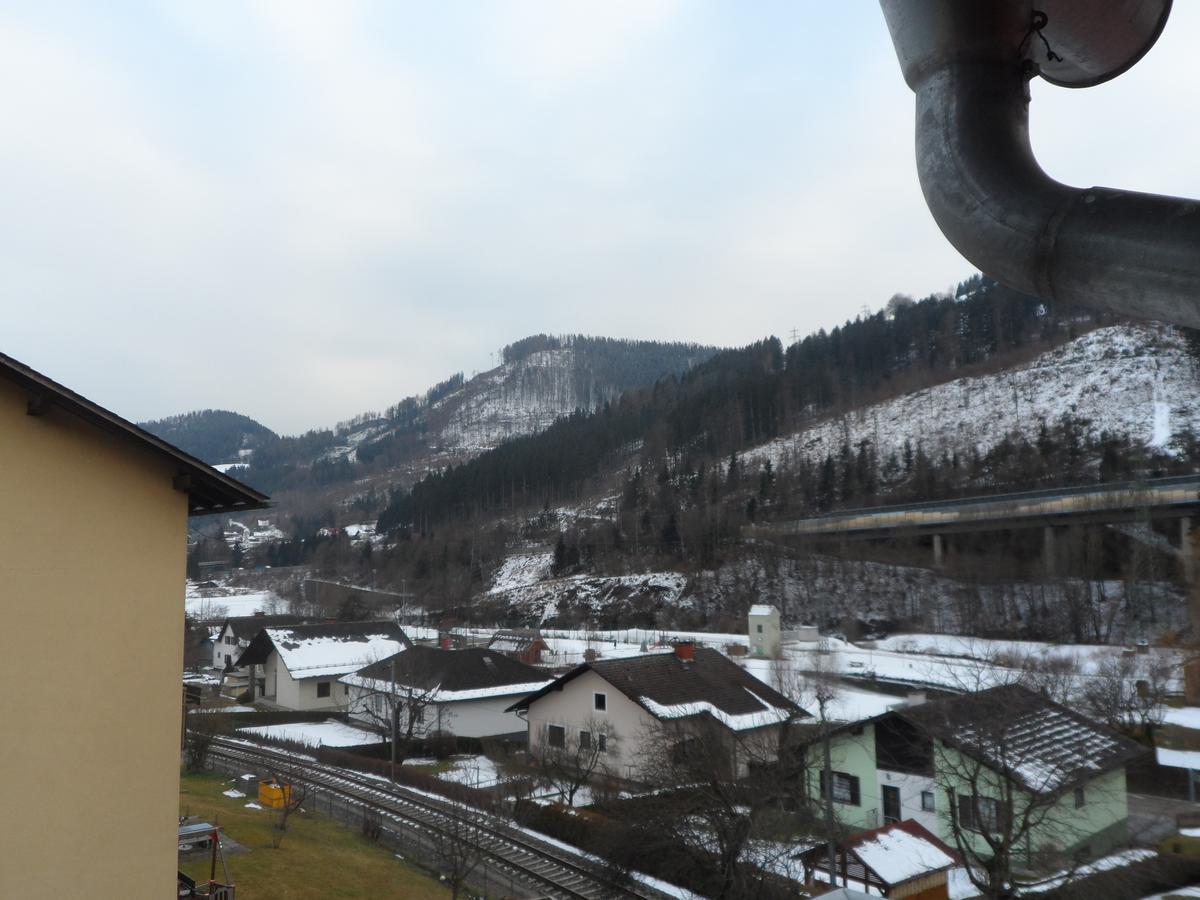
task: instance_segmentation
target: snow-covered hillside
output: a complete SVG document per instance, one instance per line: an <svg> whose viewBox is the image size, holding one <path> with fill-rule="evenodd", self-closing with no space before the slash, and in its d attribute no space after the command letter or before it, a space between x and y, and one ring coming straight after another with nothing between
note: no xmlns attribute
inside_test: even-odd
<svg viewBox="0 0 1200 900"><path fill-rule="evenodd" d="M993 374L962 378L854 411L748 451L744 457L751 462L770 458L777 467L804 456L817 462L830 452L836 455L843 442L871 441L880 459L902 451L905 440L939 450L986 450L1007 434L1018 430L1032 439L1042 420L1052 424L1066 414L1087 420L1094 435L1102 431L1123 432L1151 446L1168 449L1171 434L1186 427L1200 431L1200 373L1175 328L1151 325L1125 325L1100 328L1042 355L1028 363Z"/></svg>
<svg viewBox="0 0 1200 900"><path fill-rule="evenodd" d="M575 348L562 348L534 352L519 360L505 364L465 385L461 390L440 401L435 408L447 413L446 419L438 425L435 443L443 448L465 451L482 451L513 437L536 433L550 426L557 418L568 415L579 408L591 410L617 394L611 386L599 385L578 370Z"/></svg>
<svg viewBox="0 0 1200 900"><path fill-rule="evenodd" d="M487 596L490 605L502 611L505 619L522 619L539 623L574 623L623 617L632 614L647 615L661 609L676 611L688 603L681 598L688 581L684 575L672 571L611 577L582 575L533 582L493 589Z"/></svg>

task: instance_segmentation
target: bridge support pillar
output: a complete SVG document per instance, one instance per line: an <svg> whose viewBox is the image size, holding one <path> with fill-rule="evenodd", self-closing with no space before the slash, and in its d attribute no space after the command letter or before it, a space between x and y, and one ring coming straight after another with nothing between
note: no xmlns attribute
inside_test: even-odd
<svg viewBox="0 0 1200 900"><path fill-rule="evenodd" d="M1191 518L1185 517L1180 520L1179 542L1180 546L1179 556L1186 584L1191 587L1195 584L1197 563L1197 535L1193 534Z"/></svg>
<svg viewBox="0 0 1200 900"><path fill-rule="evenodd" d="M945 549L942 535L938 534L934 534L932 539L933 553L933 560L935 568L940 568L943 566Z"/></svg>
<svg viewBox="0 0 1200 900"><path fill-rule="evenodd" d="M1057 567L1056 562L1057 552L1055 530L1054 526L1046 525L1043 529L1043 539L1042 560L1045 573L1049 576L1055 576Z"/></svg>

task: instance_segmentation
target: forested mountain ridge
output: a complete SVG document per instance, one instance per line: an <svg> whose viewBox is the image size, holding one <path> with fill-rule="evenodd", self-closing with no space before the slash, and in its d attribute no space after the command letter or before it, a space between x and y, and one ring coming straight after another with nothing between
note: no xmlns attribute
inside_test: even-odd
<svg viewBox="0 0 1200 900"><path fill-rule="evenodd" d="M1116 321L1102 313L1044 303L976 277L960 285L953 296L893 299L884 310L784 347L775 337L723 352L646 387L629 389L590 412L580 410L474 456L430 455L430 471L367 496L284 524L293 539L264 549L269 566L299 565L404 591L426 610L485 621L738 627L747 603L773 596L789 619L836 629L847 615L869 629L903 618L910 628L974 629L1013 636L1055 628L1077 640L1106 641L1128 628L1168 627L1173 558L1111 528L1059 538L1081 581L1047 583L1025 534L1008 540L962 538L952 551L963 570L931 572L919 546L853 547L838 555L777 547L758 526L838 508L1195 470L1200 460L1200 373L1192 335L1178 329ZM517 381L567 349L555 339L536 336L505 349L508 370ZM375 536L326 527L376 519ZM360 421L343 433L349 437L378 426Z"/></svg>
<svg viewBox="0 0 1200 900"><path fill-rule="evenodd" d="M918 302L895 296L885 310L809 336L785 349L774 337L743 348L724 351L679 376L665 378L650 388L630 391L590 415L573 415L537 435L513 441L464 465L433 473L410 489L397 492L379 520L382 528L421 527L501 509L579 502L612 468L631 464L660 479L664 468L694 485L727 465L727 458L830 417L913 390L991 369L1012 366L1110 321L1104 314L1077 308L1059 309L976 276L959 285L954 297L936 296ZM927 445L925 454L940 454L940 450ZM859 441L850 450L867 452ZM641 449L628 457L629 446Z"/></svg>
<svg viewBox="0 0 1200 900"><path fill-rule="evenodd" d="M142 423L140 427L187 452L209 463L224 463L237 461L242 450L250 450L264 442L278 439L277 435L267 427L247 416L225 410L206 409Z"/></svg>
<svg viewBox="0 0 1200 900"><path fill-rule="evenodd" d="M620 340L579 335L536 335L503 348L503 364L469 379L458 372L420 395L407 397L382 412L363 412L329 429L317 429L298 436L280 436L242 415L217 411L194 412L142 425L214 465L238 464L237 477L276 496L352 493L354 482L405 483L431 469L476 455L512 438L535 433L578 410L591 411L629 388L650 385L665 375L684 371L710 357L718 348L675 342Z"/></svg>

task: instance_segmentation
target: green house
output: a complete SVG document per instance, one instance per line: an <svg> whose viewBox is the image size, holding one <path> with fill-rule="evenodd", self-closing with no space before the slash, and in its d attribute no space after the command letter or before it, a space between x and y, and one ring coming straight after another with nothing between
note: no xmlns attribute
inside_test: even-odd
<svg viewBox="0 0 1200 900"><path fill-rule="evenodd" d="M830 765L835 816L849 830L865 829L911 818L966 856L984 859L1003 851L1024 866L1103 854L1128 841L1125 765L1145 751L1140 746L1106 727L1016 684L902 707L872 719L836 728L830 736ZM819 803L825 796L822 740L810 739L805 748L809 796Z"/></svg>

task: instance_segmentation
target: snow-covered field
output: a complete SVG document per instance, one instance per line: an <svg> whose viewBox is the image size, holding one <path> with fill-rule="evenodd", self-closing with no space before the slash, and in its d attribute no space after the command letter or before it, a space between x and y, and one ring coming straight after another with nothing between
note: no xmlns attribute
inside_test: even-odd
<svg viewBox="0 0 1200 900"><path fill-rule="evenodd" d="M829 453L835 454L847 438L852 447L864 439L872 442L881 460L903 451L904 441L966 452L974 448L987 449L1009 432L1035 433L1039 419L1051 424L1067 414L1088 420L1093 435L1103 430L1122 432L1151 446L1165 447L1173 433L1187 426L1200 432L1200 376L1179 332L1167 326L1143 324L1099 328L1011 370L960 379L856 410L747 451L742 457L747 463L770 459L777 468L801 457L819 461Z"/></svg>
<svg viewBox="0 0 1200 900"><path fill-rule="evenodd" d="M269 739L293 741L309 746L343 747L379 743L379 736L375 733L331 719L320 722L307 722L248 727L237 730L244 735Z"/></svg>
<svg viewBox="0 0 1200 900"><path fill-rule="evenodd" d="M204 597L190 589L184 600L186 615L205 621L227 617L250 616L257 612L268 614L286 612L288 606L287 602L270 591Z"/></svg>

